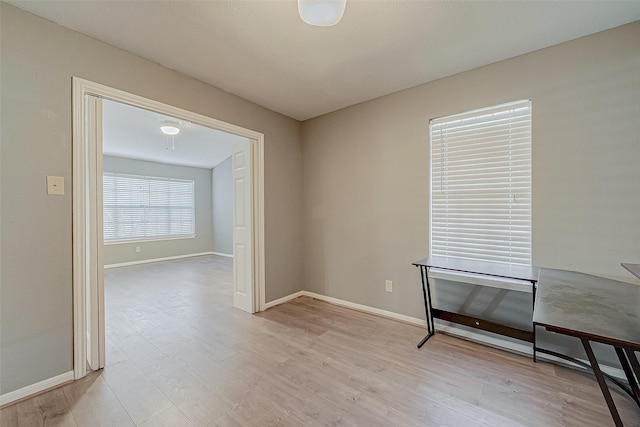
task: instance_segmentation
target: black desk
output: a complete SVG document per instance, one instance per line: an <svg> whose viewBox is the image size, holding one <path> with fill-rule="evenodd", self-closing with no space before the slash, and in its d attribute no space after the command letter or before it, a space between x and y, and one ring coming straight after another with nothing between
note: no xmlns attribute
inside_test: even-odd
<svg viewBox="0 0 640 427"><path fill-rule="evenodd" d="M640 286L575 272L547 269L540 269L536 302L533 317L534 328L539 325L550 331L580 339L584 348L616 426L622 426L622 422L613 401L603 374L593 353L590 342L598 342L613 346L629 383L629 388L614 380L640 407L640 366L634 352L640 351ZM547 350L537 349L540 351L574 361L575 360Z"/></svg>
<svg viewBox="0 0 640 427"><path fill-rule="evenodd" d="M520 266L494 262L480 261L437 256L430 256L412 264L420 268L427 326L427 336L417 345L420 349L427 340L435 334L434 318L440 319L526 341L532 343L534 348L534 361L535 359L535 329L528 331L470 316L438 309L432 306L431 287L429 281L429 269L434 268L440 270L472 274L482 276L513 280L527 283L532 294L532 306L535 301L536 285L538 278L538 268L530 266ZM515 286L499 286L508 289L515 289Z"/></svg>

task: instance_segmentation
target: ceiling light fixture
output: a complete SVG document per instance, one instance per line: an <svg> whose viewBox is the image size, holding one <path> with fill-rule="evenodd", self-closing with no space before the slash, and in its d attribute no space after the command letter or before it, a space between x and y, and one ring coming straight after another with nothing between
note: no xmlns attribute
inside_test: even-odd
<svg viewBox="0 0 640 427"><path fill-rule="evenodd" d="M298 0L298 9L300 17L305 23L316 26L332 26L337 24L343 16L346 4L346 0Z"/></svg>
<svg viewBox="0 0 640 427"><path fill-rule="evenodd" d="M180 132L180 128L178 127L179 123L173 122L171 121L163 120L163 124L160 129L166 136L166 149L169 149L169 141L171 138L171 148L175 151L175 136Z"/></svg>
<svg viewBox="0 0 640 427"><path fill-rule="evenodd" d="M168 135L172 136L177 135L180 131L180 130L177 126L170 124L166 124L160 127L160 128L162 132L166 135Z"/></svg>

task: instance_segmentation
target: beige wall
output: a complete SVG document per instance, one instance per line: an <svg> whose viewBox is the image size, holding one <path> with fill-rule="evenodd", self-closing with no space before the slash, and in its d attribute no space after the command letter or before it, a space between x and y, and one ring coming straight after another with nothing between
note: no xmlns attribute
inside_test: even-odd
<svg viewBox="0 0 640 427"><path fill-rule="evenodd" d="M212 229L213 243L213 251L217 253L231 255L233 254L233 191L232 160L231 156L212 169L212 215L213 225Z"/></svg>
<svg viewBox="0 0 640 427"><path fill-rule="evenodd" d="M627 281L635 280L618 266L621 261L640 261L640 21L629 25L452 76L303 122L304 208L304 281L306 290L423 319L424 315L418 270L410 263L428 255L429 166L428 119L520 99L533 99L533 260L536 265L587 272ZM394 293L384 292L385 278L394 280Z"/></svg>
<svg viewBox="0 0 640 427"><path fill-rule="evenodd" d="M72 370L72 339L71 126L71 77L76 76L254 130L265 134L265 195L266 301L272 300L301 290L301 166L300 126L298 122L168 69L17 9L0 2L1 96L1 215L0 366L0 395ZM60 175L65 178L66 196L57 197L45 195L45 175Z"/></svg>

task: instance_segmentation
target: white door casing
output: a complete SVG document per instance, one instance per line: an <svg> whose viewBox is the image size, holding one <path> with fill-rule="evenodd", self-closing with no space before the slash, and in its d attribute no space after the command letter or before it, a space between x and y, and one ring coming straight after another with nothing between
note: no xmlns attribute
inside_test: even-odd
<svg viewBox="0 0 640 427"><path fill-rule="evenodd" d="M232 150L233 212L233 257L234 306L250 313L255 312L252 288L246 285L252 282L253 273L251 255L252 239L253 241L251 214L249 207L252 201L253 186L250 166L251 162L251 141L247 140L242 142L234 143Z"/></svg>
<svg viewBox="0 0 640 427"><path fill-rule="evenodd" d="M244 219L249 232L242 235L245 243L246 261L241 277L249 280L248 284L239 287L248 297L238 299L236 307L251 312L265 309L264 226L264 134L175 107L82 79L73 76L72 80L73 140L73 180L72 185L73 225L73 363L75 380L87 375L87 364L91 370L105 365L104 303L102 283L103 268L102 251L103 246L102 223L102 179L101 114L96 114L100 109L101 99L108 99L153 111L204 126L247 138L244 159L247 163L244 173L248 190L243 195Z"/></svg>
<svg viewBox="0 0 640 427"><path fill-rule="evenodd" d="M87 362L91 370L102 369L105 365L105 347L103 338L104 334L104 288L103 243L102 166L103 131L102 122L102 99L89 95L85 95L87 126L86 131L87 163L85 179L87 183L86 195L89 202L86 210L87 252L86 285L86 298L87 310L85 311L86 319L87 345Z"/></svg>

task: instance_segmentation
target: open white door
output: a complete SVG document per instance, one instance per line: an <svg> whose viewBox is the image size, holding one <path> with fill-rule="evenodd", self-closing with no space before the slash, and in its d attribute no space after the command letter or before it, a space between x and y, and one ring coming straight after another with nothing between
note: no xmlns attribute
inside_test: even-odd
<svg viewBox="0 0 640 427"><path fill-rule="evenodd" d="M102 122L102 99L86 94L85 101L86 115L87 119L86 128L87 167L86 172L86 196L89 203L86 210L87 241L86 246L87 253L86 278L86 325L87 347L86 351L88 367L93 371L105 367L104 330L104 287L103 242L102 167L103 144L102 137L103 133Z"/></svg>
<svg viewBox="0 0 640 427"><path fill-rule="evenodd" d="M234 144L232 154L233 200L233 257L234 307L250 313L255 312L253 292L253 238L252 215L253 186L251 173L252 167L251 161L252 145L250 140Z"/></svg>

